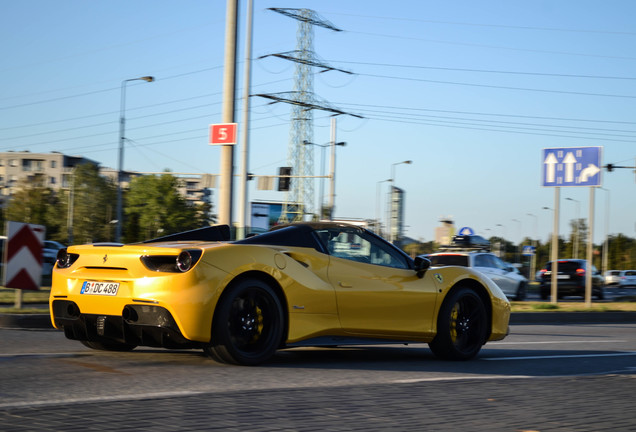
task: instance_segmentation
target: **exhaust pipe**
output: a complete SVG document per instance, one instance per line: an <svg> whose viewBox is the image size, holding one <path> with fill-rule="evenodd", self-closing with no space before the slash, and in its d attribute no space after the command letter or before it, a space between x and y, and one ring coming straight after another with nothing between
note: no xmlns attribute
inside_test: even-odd
<svg viewBox="0 0 636 432"><path fill-rule="evenodd" d="M126 305L123 310L122 315L123 318L127 323L132 324L136 323L139 319L139 317L137 311L132 306L128 305Z"/></svg>

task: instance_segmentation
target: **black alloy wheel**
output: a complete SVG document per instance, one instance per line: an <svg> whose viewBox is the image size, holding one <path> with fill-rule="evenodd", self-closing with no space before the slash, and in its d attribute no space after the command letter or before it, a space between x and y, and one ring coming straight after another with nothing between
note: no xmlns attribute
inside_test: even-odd
<svg viewBox="0 0 636 432"><path fill-rule="evenodd" d="M487 333L487 324L488 314L481 298L473 289L462 287L451 293L444 302L440 310L438 321L437 335L429 345L434 354L441 358L451 360L467 360L476 356L486 341Z"/></svg>
<svg viewBox="0 0 636 432"><path fill-rule="evenodd" d="M222 297L215 312L213 323L211 343L204 348L205 352L216 360L225 363L245 365L255 365L266 361L272 357L282 342L284 318L280 301L270 286L260 280L248 279L230 287Z"/></svg>

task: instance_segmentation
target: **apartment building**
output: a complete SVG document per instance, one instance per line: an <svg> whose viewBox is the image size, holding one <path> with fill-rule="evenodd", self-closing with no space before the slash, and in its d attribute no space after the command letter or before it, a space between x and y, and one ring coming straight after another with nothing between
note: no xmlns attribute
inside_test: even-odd
<svg viewBox="0 0 636 432"><path fill-rule="evenodd" d="M10 151L8 152L0 152L0 205L4 206L7 200L15 191L20 182L27 181L43 180L45 186L54 189L66 189L70 187L74 168L79 165L88 163L98 167L101 175L110 178L116 183L118 171L114 169L100 166L98 162L79 156L70 156L58 152L40 153ZM215 186L216 175L206 174L195 174L169 173L180 178L182 186L179 191L184 198L192 204L211 203L212 195L212 190ZM123 171L122 187L127 188L131 179L138 176L150 174L163 174Z"/></svg>

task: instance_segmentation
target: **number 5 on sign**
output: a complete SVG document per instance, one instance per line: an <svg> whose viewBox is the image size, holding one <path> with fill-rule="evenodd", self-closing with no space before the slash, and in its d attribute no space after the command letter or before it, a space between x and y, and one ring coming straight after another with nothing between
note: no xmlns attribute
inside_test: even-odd
<svg viewBox="0 0 636 432"><path fill-rule="evenodd" d="M210 125L210 136L209 145L233 145L237 144L236 140L237 132L237 123L224 123L222 124L216 124Z"/></svg>

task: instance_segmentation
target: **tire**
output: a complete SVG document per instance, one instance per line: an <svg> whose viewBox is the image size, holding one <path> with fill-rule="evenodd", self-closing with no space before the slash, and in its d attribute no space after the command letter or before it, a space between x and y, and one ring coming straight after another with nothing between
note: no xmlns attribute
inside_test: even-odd
<svg viewBox="0 0 636 432"><path fill-rule="evenodd" d="M261 281L253 279L247 279L229 288L227 292L223 295L215 311L212 328L211 343L203 348L207 355L220 362L243 365L256 365L264 362L271 358L282 342L284 323L282 308L279 299L270 286Z"/></svg>
<svg viewBox="0 0 636 432"><path fill-rule="evenodd" d="M86 341L82 340L81 343L87 347L93 349L97 350L112 351L124 352L131 351L137 347L136 345L129 344L111 341L107 342L102 342Z"/></svg>
<svg viewBox="0 0 636 432"><path fill-rule="evenodd" d="M518 301L524 301L526 298L526 284L522 282L521 282L517 288L515 300Z"/></svg>
<svg viewBox="0 0 636 432"><path fill-rule="evenodd" d="M488 314L481 298L473 289L462 287L452 293L445 300L440 310L438 318L437 334L429 345L434 354L440 358L450 360L467 360L475 357L486 341L488 322Z"/></svg>
<svg viewBox="0 0 636 432"><path fill-rule="evenodd" d="M542 288L540 292L540 296L542 300L547 300L550 296L550 295L549 291Z"/></svg>
<svg viewBox="0 0 636 432"><path fill-rule="evenodd" d="M603 300L604 298L604 289L601 287L599 287L598 291L596 296L598 300Z"/></svg>

